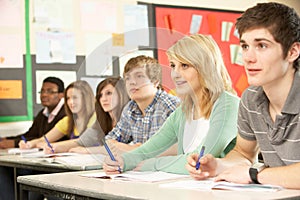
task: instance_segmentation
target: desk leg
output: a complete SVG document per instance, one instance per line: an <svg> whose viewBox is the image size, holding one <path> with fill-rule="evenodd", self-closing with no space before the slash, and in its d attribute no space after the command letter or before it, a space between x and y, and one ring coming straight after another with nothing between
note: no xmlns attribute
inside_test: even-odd
<svg viewBox="0 0 300 200"><path fill-rule="evenodd" d="M19 200L18 195L18 193L19 189L18 191L17 177L17 168L15 167L13 167L14 173L13 171L14 177L14 186L15 200Z"/></svg>
<svg viewBox="0 0 300 200"><path fill-rule="evenodd" d="M19 194L20 200L28 200L29 192L28 190L24 189L23 189L22 185L19 187L20 191L19 189L20 193L19 192L20 196Z"/></svg>

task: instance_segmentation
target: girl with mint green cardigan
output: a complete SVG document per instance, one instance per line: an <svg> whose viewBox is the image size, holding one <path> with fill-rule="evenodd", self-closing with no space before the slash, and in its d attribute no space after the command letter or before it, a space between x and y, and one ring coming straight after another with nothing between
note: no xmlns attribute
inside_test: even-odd
<svg viewBox="0 0 300 200"><path fill-rule="evenodd" d="M176 88L176 93L182 100L181 106L176 109L166 121L156 134L150 138L147 142L132 151L127 152L120 156L116 155L116 162L106 158L103 168L108 174L118 173L118 167L121 167L122 171L134 170L143 171L162 171L180 174L189 174L185 168L187 156L195 152L199 153L202 146L205 146L205 154L209 153L217 157L222 157L234 147L237 130L237 116L239 103L239 99L232 88L231 81L223 61L219 47L211 37L198 34L182 38L167 51L171 69L171 76ZM164 152L177 142L177 150L176 155L159 156Z"/></svg>

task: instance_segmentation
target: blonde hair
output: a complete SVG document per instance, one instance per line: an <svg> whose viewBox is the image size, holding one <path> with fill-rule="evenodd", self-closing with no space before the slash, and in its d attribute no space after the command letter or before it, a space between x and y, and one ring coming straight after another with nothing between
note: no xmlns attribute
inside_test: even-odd
<svg viewBox="0 0 300 200"><path fill-rule="evenodd" d="M227 91L235 94L230 77L225 66L220 49L214 40L210 36L206 36L201 34L196 34L194 35L186 36L178 41L172 46L168 49L167 53L168 57L193 67L198 73L198 77L201 87L201 94L197 96L202 98L197 100L201 103L200 107L194 102L191 95L186 95L183 100L182 107L187 119L192 119L192 110L199 112L204 118L208 119L211 113L213 106L215 102L224 91Z"/></svg>

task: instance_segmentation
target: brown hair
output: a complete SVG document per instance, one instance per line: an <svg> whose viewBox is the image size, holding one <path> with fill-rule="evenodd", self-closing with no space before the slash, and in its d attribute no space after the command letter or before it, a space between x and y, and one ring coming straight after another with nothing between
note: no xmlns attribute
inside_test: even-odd
<svg viewBox="0 0 300 200"><path fill-rule="evenodd" d="M241 17L237 18L236 27L241 37L243 33L249 30L259 28L265 28L271 33L275 40L277 42L281 44L284 58L286 57L292 45L296 42L300 42L300 19L298 14L294 9L279 3L271 2L269 3L259 3L255 6L246 10ZM297 69L299 68L299 56L294 62L293 66Z"/></svg>
<svg viewBox="0 0 300 200"><path fill-rule="evenodd" d="M157 87L162 89L161 83L162 71L161 66L156 59L148 56L141 55L136 57L129 59L124 68L123 77L125 77L126 73L127 73L133 69L139 67L143 67L143 65L146 69L146 73L148 77L151 81L152 83L157 82L159 83Z"/></svg>
<svg viewBox="0 0 300 200"><path fill-rule="evenodd" d="M111 131L113 127L112 123L112 119L109 113L105 112L102 107L99 101L101 94L102 91L104 87L110 84L115 88L118 95L119 101L119 102L116 109L114 114L116 118L117 122L120 118L121 114L124 107L128 102L129 101L129 97L126 91L124 80L119 77L109 77L99 83L96 90L96 97L95 108L97 117L97 121L98 121L105 135L110 131Z"/></svg>

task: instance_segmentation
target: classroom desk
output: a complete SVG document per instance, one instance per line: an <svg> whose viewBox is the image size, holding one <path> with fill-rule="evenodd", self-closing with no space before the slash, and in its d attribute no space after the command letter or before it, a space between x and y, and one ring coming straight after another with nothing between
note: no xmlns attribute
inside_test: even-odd
<svg viewBox="0 0 300 200"><path fill-rule="evenodd" d="M140 199L161 200L170 199L174 200L181 199L197 200L202 199L209 200L207 199L220 200L234 200L238 199L249 200L284 199L300 199L300 190L283 190L275 192L240 192L220 190L211 190L207 191L179 189L165 188L160 188L159 184L163 182L155 183L147 183L124 181L117 181L95 178L90 178L81 176L78 174L87 173L91 173L96 171L90 171L88 172L69 172L49 174L39 175L19 176L17 180L20 188L20 198L25 200L29 191L37 191L45 194L49 194L64 199L119 199Z"/></svg>
<svg viewBox="0 0 300 200"><path fill-rule="evenodd" d="M17 169L27 169L44 172L51 173L64 172L74 170L72 167L61 164L50 163L43 161L43 158L25 158L18 155L5 155L5 151L1 151L0 162L0 166L10 167L13 168L14 173L15 193L15 198L16 200L20 199L18 196L17 174Z"/></svg>

